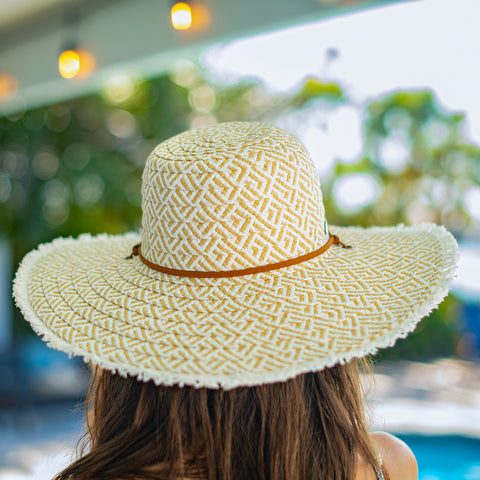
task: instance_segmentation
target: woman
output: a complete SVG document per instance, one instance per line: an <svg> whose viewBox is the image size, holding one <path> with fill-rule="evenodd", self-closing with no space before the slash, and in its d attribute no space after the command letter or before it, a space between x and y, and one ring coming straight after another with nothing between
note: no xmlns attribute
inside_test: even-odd
<svg viewBox="0 0 480 480"><path fill-rule="evenodd" d="M58 479L182 478L223 479L416 479L416 464L412 452L403 444L389 435L368 434L361 400L357 360L407 335L423 316L442 301L455 268L456 240L442 227L429 224L412 227L327 227L318 177L305 148L295 137L278 128L258 123L232 122L185 132L160 144L147 159L142 182L142 234L57 239L27 255L17 273L13 293L25 317L52 347L80 356L96 365L91 394L93 402L89 420L90 447L86 454L59 475Z"/></svg>
<svg viewBox="0 0 480 480"><path fill-rule="evenodd" d="M386 434L368 434L362 405L357 365L355 361L345 365L338 365L320 372L303 374L285 382L228 390L203 389L156 386L151 382L145 383L113 374L107 370L96 368L92 388L93 404L89 428L89 452L57 476L55 480L105 478L162 478L303 479L417 479L416 459L405 444Z"/></svg>

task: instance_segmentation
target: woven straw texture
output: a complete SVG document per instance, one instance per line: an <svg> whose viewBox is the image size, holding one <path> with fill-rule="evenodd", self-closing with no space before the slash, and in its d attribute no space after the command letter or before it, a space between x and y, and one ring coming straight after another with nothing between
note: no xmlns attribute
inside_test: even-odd
<svg viewBox="0 0 480 480"><path fill-rule="evenodd" d="M324 230L325 216L319 183L314 166L303 144L295 137L265 124L241 122L233 122L218 126L184 132L159 145L148 158L143 174L142 231L142 252L146 259L162 266L185 270L212 271L228 271L269 264L296 257L321 247L329 240Z"/></svg>
<svg viewBox="0 0 480 480"><path fill-rule="evenodd" d="M353 248L347 249L335 244L317 258L287 267L253 275L213 279L190 278L160 273L144 265L138 257L125 259L140 239L145 257L159 265L181 269L211 271L236 269L273 263L305 254L322 246L328 239L319 183L309 156L299 141L283 130L262 124L236 122L189 131L159 145L147 160L143 180L143 234L82 236L77 239L58 239L28 254L18 271L14 285L14 296L25 317L52 347L81 356L111 370L168 385L175 384L227 388L286 380L300 373L320 369L393 345L397 338L406 336L444 297L455 271L456 241L443 227L427 224L414 227L330 227L331 232Z"/></svg>

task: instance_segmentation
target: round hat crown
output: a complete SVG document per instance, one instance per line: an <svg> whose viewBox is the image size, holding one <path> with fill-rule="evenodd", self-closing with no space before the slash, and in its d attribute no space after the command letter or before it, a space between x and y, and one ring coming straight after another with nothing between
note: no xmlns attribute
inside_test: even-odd
<svg viewBox="0 0 480 480"><path fill-rule="evenodd" d="M158 145L148 157L143 174L142 191L142 255L151 262L167 268L208 272L236 270L267 265L298 257L322 247L328 240L320 186L314 165L304 145L293 135L277 127L257 122L230 122L188 131L175 136Z"/></svg>

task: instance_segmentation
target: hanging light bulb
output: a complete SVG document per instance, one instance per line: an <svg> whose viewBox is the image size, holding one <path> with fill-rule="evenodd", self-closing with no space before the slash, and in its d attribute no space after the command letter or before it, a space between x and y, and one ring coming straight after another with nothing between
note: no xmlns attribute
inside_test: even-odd
<svg viewBox="0 0 480 480"><path fill-rule="evenodd" d="M63 78L70 79L77 77L84 78L90 75L95 68L95 59L91 53L86 50L73 46L63 50L59 57L58 65L60 74Z"/></svg>
<svg viewBox="0 0 480 480"><path fill-rule="evenodd" d="M175 29L180 30L185 30L189 28L192 24L192 11L191 7L188 3L184 2L174 2L174 3L171 9L171 19L172 25Z"/></svg>
<svg viewBox="0 0 480 480"><path fill-rule="evenodd" d="M59 71L60 75L64 78L69 79L73 78L77 76L80 70L80 57L78 53L73 49L66 49L60 54L58 63Z"/></svg>

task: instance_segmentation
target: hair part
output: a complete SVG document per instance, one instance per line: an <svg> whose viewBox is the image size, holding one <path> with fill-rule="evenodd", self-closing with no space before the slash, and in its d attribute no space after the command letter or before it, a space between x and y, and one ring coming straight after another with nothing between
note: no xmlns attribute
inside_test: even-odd
<svg viewBox="0 0 480 480"><path fill-rule="evenodd" d="M96 367L87 399L87 432L81 457L56 476L54 480L115 480L152 479L256 480L319 479L326 480L353 479L360 458L373 465L378 461L366 425L357 360L313 373L306 373L284 382L229 390L170 386L157 386L152 382L143 383L132 377L124 377Z"/></svg>

